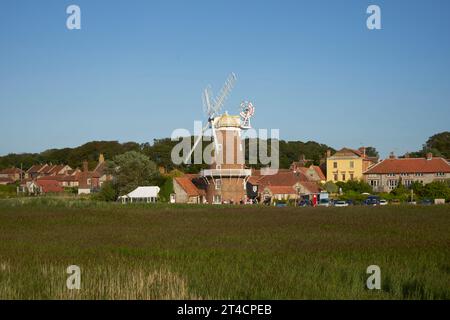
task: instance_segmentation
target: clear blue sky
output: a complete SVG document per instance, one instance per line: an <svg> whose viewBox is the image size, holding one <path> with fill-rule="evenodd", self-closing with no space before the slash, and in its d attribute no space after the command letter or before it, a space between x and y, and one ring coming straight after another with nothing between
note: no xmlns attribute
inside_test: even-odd
<svg viewBox="0 0 450 320"><path fill-rule="evenodd" d="M0 154L15 152L39 152L48 148L73 147L92 140L150 141L154 138L168 137L175 128L192 129L194 119L202 119L201 91L208 83L217 91L232 70L239 78L225 109L231 113L236 110L241 100L250 98L257 107L253 125L258 128L280 128L281 138L288 140L314 140L334 147L370 145L376 146L384 157L391 151L398 153L417 150L430 135L450 128L450 1L378 1L299 1L218 0L166 1L43 0L39 1L1 0L0 5ZM366 28L366 9L369 4L378 4L382 11L382 30L370 31ZM82 30L66 30L66 7L71 4L80 5L82 14Z"/></svg>

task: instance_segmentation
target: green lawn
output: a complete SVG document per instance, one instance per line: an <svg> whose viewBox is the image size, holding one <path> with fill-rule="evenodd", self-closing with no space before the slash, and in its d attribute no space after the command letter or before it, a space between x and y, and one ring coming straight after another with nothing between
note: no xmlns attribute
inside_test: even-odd
<svg viewBox="0 0 450 320"><path fill-rule="evenodd" d="M98 202L43 199L30 200L18 199L0 201L0 299L50 299L59 298L107 299L294 299L450 299L450 206L410 206L323 208L270 208L258 206L174 206L166 205L126 206ZM81 290L67 290L66 285L66 268L70 265L79 265L82 273ZM365 286L367 277L366 268L370 265L377 265L381 268L382 290L368 290Z"/></svg>

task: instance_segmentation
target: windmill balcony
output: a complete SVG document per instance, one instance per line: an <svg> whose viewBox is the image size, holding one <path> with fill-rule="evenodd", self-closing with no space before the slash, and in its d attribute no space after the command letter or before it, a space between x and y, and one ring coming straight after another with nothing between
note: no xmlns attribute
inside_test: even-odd
<svg viewBox="0 0 450 320"><path fill-rule="evenodd" d="M212 177L216 176L225 177L246 177L251 175L251 169L203 169L205 170L201 170L200 175L203 176L207 177L208 176Z"/></svg>

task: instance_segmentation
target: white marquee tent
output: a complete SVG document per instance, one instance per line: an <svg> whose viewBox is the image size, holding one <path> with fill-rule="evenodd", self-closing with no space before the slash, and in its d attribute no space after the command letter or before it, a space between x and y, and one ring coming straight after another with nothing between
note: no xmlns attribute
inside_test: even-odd
<svg viewBox="0 0 450 320"><path fill-rule="evenodd" d="M137 187L136 189L129 193L125 195L118 197L120 198L118 199L122 201L122 203L131 202L131 203L136 202L156 202L160 188L157 186L140 186L142 187Z"/></svg>

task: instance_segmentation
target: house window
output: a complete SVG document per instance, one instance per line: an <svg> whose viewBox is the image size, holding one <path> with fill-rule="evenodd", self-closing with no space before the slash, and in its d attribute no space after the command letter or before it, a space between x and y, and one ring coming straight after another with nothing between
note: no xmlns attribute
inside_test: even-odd
<svg viewBox="0 0 450 320"><path fill-rule="evenodd" d="M396 175L393 173L388 173L387 176L389 177L393 177Z"/></svg>
<svg viewBox="0 0 450 320"><path fill-rule="evenodd" d="M337 181L338 179L338 174L334 174L334 180Z"/></svg>
<svg viewBox="0 0 450 320"><path fill-rule="evenodd" d="M346 174L342 174L342 181L346 181Z"/></svg>
<svg viewBox="0 0 450 320"><path fill-rule="evenodd" d="M221 189L222 183L221 179L216 179L215 182L215 188L216 190L220 190Z"/></svg>
<svg viewBox="0 0 450 320"><path fill-rule="evenodd" d="M258 186L253 186L253 188L252 188L254 193L256 193L258 188L256 187Z"/></svg>
<svg viewBox="0 0 450 320"><path fill-rule="evenodd" d="M353 170L354 166L354 161L350 161L350 168L352 168Z"/></svg>
<svg viewBox="0 0 450 320"><path fill-rule="evenodd" d="M407 187L411 186L412 182L412 180L404 180L404 185Z"/></svg>
<svg viewBox="0 0 450 320"><path fill-rule="evenodd" d="M339 167L337 166L337 162L333 162L333 168L337 169L335 168Z"/></svg>
<svg viewBox="0 0 450 320"><path fill-rule="evenodd" d="M370 185L373 187L377 187L379 184L379 180L370 180Z"/></svg>
<svg viewBox="0 0 450 320"><path fill-rule="evenodd" d="M440 172L436 173L436 176L443 176L446 174L443 172Z"/></svg>
<svg viewBox="0 0 450 320"><path fill-rule="evenodd" d="M403 177L408 176L410 175L407 173L401 173L400 175Z"/></svg>
<svg viewBox="0 0 450 320"><path fill-rule="evenodd" d="M352 173L350 173L350 180L353 180L354 178L354 174Z"/></svg>
<svg viewBox="0 0 450 320"><path fill-rule="evenodd" d="M415 173L415 176L423 176L423 173Z"/></svg>
<svg viewBox="0 0 450 320"><path fill-rule="evenodd" d="M398 184L398 180L388 180L388 186L390 189L394 189Z"/></svg>

